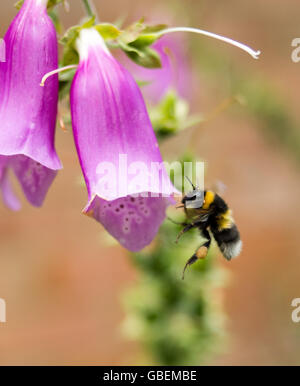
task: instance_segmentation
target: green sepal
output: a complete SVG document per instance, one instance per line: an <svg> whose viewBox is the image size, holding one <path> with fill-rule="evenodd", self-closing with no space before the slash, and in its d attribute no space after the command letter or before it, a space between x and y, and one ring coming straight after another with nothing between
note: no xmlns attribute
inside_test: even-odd
<svg viewBox="0 0 300 386"><path fill-rule="evenodd" d="M124 30L122 32L119 38L119 40L126 44L128 44L134 42L140 35L145 27L144 23L144 19L140 19L139 21L133 24L132 24Z"/></svg>
<svg viewBox="0 0 300 386"><path fill-rule="evenodd" d="M144 47L140 49L135 48L128 45L125 51L126 55L133 61L137 64L144 67L149 68L161 68L161 61L159 53L149 47Z"/></svg>
<svg viewBox="0 0 300 386"><path fill-rule="evenodd" d="M167 27L165 24L161 24L152 26L144 25L143 19L131 25L121 33L118 39L119 41L130 45L135 47L140 48L152 45L156 40L158 40L161 35L158 33Z"/></svg>
<svg viewBox="0 0 300 386"><path fill-rule="evenodd" d="M160 68L161 66L160 56L157 52L149 47L158 40L160 36L159 32L166 28L166 25L162 24L157 25L153 26L148 26L144 24L143 19L139 21L131 25L120 34L117 40L119 46L127 55L127 56L137 64L144 67L151 68Z"/></svg>
<svg viewBox="0 0 300 386"><path fill-rule="evenodd" d="M50 9L48 13L50 18L51 18L56 30L58 35L60 35L62 33L63 29L63 27L60 20L58 15L55 9L52 9L51 11Z"/></svg>
<svg viewBox="0 0 300 386"><path fill-rule="evenodd" d="M66 45L74 45L75 42L78 37L81 30L85 28L89 28L93 26L95 22L95 16L93 16L93 17L87 20L81 25L76 25L69 28L64 35L59 41L61 44Z"/></svg>
<svg viewBox="0 0 300 386"><path fill-rule="evenodd" d="M51 9L59 4L64 2L66 0L48 0L47 8L50 9Z"/></svg>
<svg viewBox="0 0 300 386"><path fill-rule="evenodd" d="M64 47L63 62L63 66L66 66L72 64L77 64L79 61L79 56L76 49L75 45L76 41L79 36L81 30L86 28L90 28L94 25L95 21L95 17L93 15L93 17L84 22L82 25L77 25L72 27L68 29L64 35L58 42L62 44L66 47Z"/></svg>
<svg viewBox="0 0 300 386"><path fill-rule="evenodd" d="M19 10L22 6L24 2L24 0L21 0L17 1L14 5L15 8Z"/></svg>
<svg viewBox="0 0 300 386"><path fill-rule="evenodd" d="M121 32L117 27L112 24L108 23L100 23L102 24L98 24L93 27L97 30L104 40L113 40L118 38L121 33Z"/></svg>
<svg viewBox="0 0 300 386"><path fill-rule="evenodd" d="M158 24L160 25L150 26L146 26L142 32L135 41L134 40L131 44L138 48L149 46L153 44L162 36L157 33L166 28L167 26L163 24Z"/></svg>

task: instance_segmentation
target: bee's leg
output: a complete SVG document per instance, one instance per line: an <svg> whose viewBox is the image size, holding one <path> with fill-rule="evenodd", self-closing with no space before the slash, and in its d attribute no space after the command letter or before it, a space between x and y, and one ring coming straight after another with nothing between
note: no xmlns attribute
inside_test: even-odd
<svg viewBox="0 0 300 386"><path fill-rule="evenodd" d="M172 219L169 217L166 218L174 224L179 225L186 226L189 224L186 222L177 222Z"/></svg>
<svg viewBox="0 0 300 386"><path fill-rule="evenodd" d="M185 233L191 229L197 226L195 223L189 223L191 224L187 224L178 234L175 242L178 243L180 237Z"/></svg>
<svg viewBox="0 0 300 386"><path fill-rule="evenodd" d="M201 230L201 231L203 235L208 241L206 242L198 248L194 254L187 262L183 270L182 276L182 280L184 280L184 275L187 267L195 263L197 260L205 258L208 252L208 250L210 246L211 241L211 237L207 229L203 229L205 230Z"/></svg>
<svg viewBox="0 0 300 386"><path fill-rule="evenodd" d="M207 248L207 253L211 243L211 236L207 228L204 229L200 229L200 232L205 239L207 239L207 243L206 241L199 249L203 247Z"/></svg>

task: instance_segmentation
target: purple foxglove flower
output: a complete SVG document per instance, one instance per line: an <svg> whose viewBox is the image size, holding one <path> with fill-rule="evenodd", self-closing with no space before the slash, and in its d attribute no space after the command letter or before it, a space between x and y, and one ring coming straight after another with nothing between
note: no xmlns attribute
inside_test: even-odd
<svg viewBox="0 0 300 386"><path fill-rule="evenodd" d="M6 61L0 65L0 185L4 201L11 209L17 209L19 205L10 188L7 173L9 169L13 170L21 185L25 195L30 203L36 206L40 206L61 164L55 151L54 142L58 95L58 75L51 77L44 88L40 86L41 78L48 72L58 68L58 57L56 32L52 22L47 13L47 0L25 0L24 4L10 26L4 38L6 49Z"/></svg>
<svg viewBox="0 0 300 386"><path fill-rule="evenodd" d="M94 29L83 29L77 43L80 56L80 62L71 89L71 112L75 143L88 191L88 203L83 212L94 218L102 224L110 234L116 238L123 246L132 251L140 250L152 241L165 217L165 208L173 202L171 195L175 190L163 166L159 175L159 181L154 178L154 170L162 161L157 141L139 88L131 75L115 60L106 47L104 41ZM145 196L151 193L156 197Z"/></svg>
<svg viewBox="0 0 300 386"><path fill-rule="evenodd" d="M145 83L142 88L142 91L145 97L150 101L154 103L159 102L166 92L172 88L183 98L187 98L191 92L192 85L191 78L191 70L187 59L186 46L182 37L166 35L161 38L150 47L154 49L160 54L161 62L161 68L147 68L137 65L126 57L122 56L122 61L127 69L134 75L135 79Z"/></svg>
<svg viewBox="0 0 300 386"><path fill-rule="evenodd" d="M0 62L5 62L6 52L5 47L5 43L3 39L0 39Z"/></svg>

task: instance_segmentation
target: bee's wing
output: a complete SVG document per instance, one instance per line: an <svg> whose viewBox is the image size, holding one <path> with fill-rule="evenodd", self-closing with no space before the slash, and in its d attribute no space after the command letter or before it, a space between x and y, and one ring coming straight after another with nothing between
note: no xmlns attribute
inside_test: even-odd
<svg viewBox="0 0 300 386"><path fill-rule="evenodd" d="M198 209L200 210L197 210L197 215L196 213L195 218L197 218L197 221L202 222L206 222L211 214L213 212L210 210L202 209Z"/></svg>
<svg viewBox="0 0 300 386"><path fill-rule="evenodd" d="M221 181L220 180L216 180L213 185L212 190L216 192L218 194L222 196L225 192L227 190L227 186Z"/></svg>
<svg viewBox="0 0 300 386"><path fill-rule="evenodd" d="M206 222L208 219L210 215L209 213L205 214L200 215L199 221L204 222Z"/></svg>

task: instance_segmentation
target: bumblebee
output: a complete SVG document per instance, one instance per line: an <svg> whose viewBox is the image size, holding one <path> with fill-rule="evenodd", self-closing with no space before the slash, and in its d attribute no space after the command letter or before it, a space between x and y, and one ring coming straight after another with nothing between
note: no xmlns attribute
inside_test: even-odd
<svg viewBox="0 0 300 386"><path fill-rule="evenodd" d="M204 259L208 252L211 243L212 235L217 243L224 257L229 260L239 255L242 248L242 243L239 232L232 216L232 212L224 200L217 194L210 190L201 191L197 186L196 188L188 178L194 190L186 194L182 199L180 207L184 208L186 216L188 222L178 223L184 227L178 235L176 240L176 244L182 235L193 228L198 228L201 234L207 241L198 248L193 255L187 262L183 271L182 278L183 280L186 268L194 263L199 259Z"/></svg>

